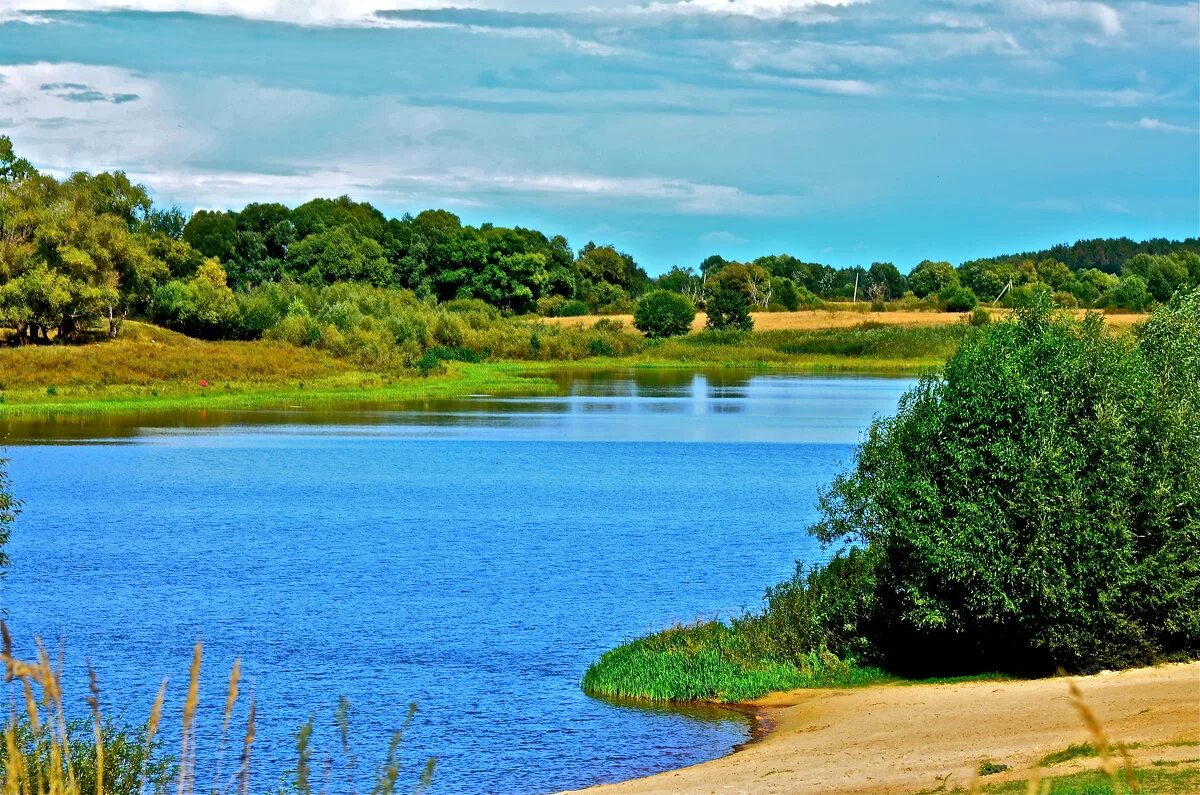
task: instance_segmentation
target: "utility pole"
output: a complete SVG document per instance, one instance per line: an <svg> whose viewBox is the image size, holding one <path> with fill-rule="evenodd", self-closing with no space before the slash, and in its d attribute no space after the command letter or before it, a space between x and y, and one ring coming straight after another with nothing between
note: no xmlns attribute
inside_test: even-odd
<svg viewBox="0 0 1200 795"><path fill-rule="evenodd" d="M994 303L994 306L998 306L1000 301L1005 294L1013 287L1013 281L1011 277L1008 282L1001 292L997 297Z"/></svg>
<svg viewBox="0 0 1200 795"><path fill-rule="evenodd" d="M852 304L856 304L857 300L857 294L859 285L859 281L860 271L856 270L856 275L854 289L854 294Z"/></svg>

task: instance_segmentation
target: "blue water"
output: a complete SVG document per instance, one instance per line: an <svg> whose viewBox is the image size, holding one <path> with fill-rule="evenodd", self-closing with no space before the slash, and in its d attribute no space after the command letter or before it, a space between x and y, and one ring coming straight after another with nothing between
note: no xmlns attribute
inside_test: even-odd
<svg viewBox="0 0 1200 795"><path fill-rule="evenodd" d="M25 506L9 546L12 564L1 593L8 622L26 652L34 635L68 644L66 681L84 715L85 659L99 671L105 709L140 723L164 675L177 718L193 642L206 643L202 704L207 727L218 723L230 664L238 656L257 700L256 788L278 783L294 759L293 732L314 714L323 749L332 750L332 716L339 694L351 700L354 750L370 767L414 700L421 708L402 748L410 775L429 755L438 757L434 793L538 793L633 777L720 756L748 737L745 717L725 710L641 708L586 698L577 687L583 671L600 653L630 636L696 617L728 616L759 605L764 587L788 576L795 560L820 559L821 551L805 534L819 488L850 460L853 445L874 415L890 413L910 381L890 379L794 377L723 372L560 375L564 396L446 401L410 407L348 406L324 411L189 413L9 425L6 433L12 481ZM200 779L211 776L216 740L209 732L200 737Z"/></svg>

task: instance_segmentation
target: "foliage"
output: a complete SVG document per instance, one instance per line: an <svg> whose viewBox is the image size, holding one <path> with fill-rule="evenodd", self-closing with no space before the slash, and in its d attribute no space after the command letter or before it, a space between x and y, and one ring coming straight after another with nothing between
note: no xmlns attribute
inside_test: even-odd
<svg viewBox="0 0 1200 795"><path fill-rule="evenodd" d="M748 331L753 328L753 320L750 315L751 303L750 286L752 282L750 277L758 275L737 271L727 266L708 280L705 297L707 318L706 327L718 331L725 330Z"/></svg>
<svg viewBox="0 0 1200 795"><path fill-rule="evenodd" d="M970 288L952 284L941 291L938 297L945 307L946 311L959 313L972 311L977 305L978 301L976 295Z"/></svg>
<svg viewBox="0 0 1200 795"><path fill-rule="evenodd" d="M1178 299L1155 315L1152 331L1137 346L1106 334L1099 319L1052 318L1045 303L1022 310L1018 321L991 325L964 344L939 376L928 376L904 398L896 417L875 422L856 456L855 470L837 479L821 500L825 518L813 530L823 541L860 543L878 555L877 619L866 632L877 658L901 669L987 665L1044 672L1059 666L1080 672L1151 661L1169 654L1200 651L1200 463L1200 404L1196 349L1200 349L1199 291ZM1153 351L1161 343L1181 357L1180 363Z"/></svg>
<svg viewBox="0 0 1200 795"><path fill-rule="evenodd" d="M0 621L5 679L9 684L12 712L3 728L4 742L0 744L0 766L4 770L5 792L14 795L100 795L128 795L175 792L186 795L209 789L197 781L197 737L203 645L195 644L182 716L179 756L166 755L159 732L167 690L166 680L159 689L144 727L135 731L102 715L99 679L89 666L91 718L68 721L62 682L63 660L60 656L56 667L41 641L36 639L37 656L32 662L16 658L8 627ZM211 763L213 780L234 783L238 792L249 793L254 765L257 715L253 691L247 704L242 692L240 661L235 660L230 673L216 750ZM333 773L353 791L358 791L359 763L350 743L349 701L342 697L334 716L339 735L339 748L321 759L326 774ZM399 748L416 711L416 704L410 706L405 722L393 735L382 762L373 768L371 794L392 795L401 790ZM308 778L315 751L311 739L313 724L311 719L297 733L296 760L286 791L309 795L314 791ZM235 741L239 760L234 771L223 767L224 753L236 713L245 716L244 737ZM410 789L415 793L428 791L437 761L430 758Z"/></svg>
<svg viewBox="0 0 1200 795"><path fill-rule="evenodd" d="M655 290L646 294L638 301L634 316L634 326L651 338L661 338L684 335L690 332L696 311L691 301L681 294L663 290Z"/></svg>
<svg viewBox="0 0 1200 795"><path fill-rule="evenodd" d="M102 720L100 728L100 754L97 754L97 740L92 722L85 719L68 720L65 728L66 754L61 754L49 729L39 720L35 728L27 713L8 727L19 762L15 766L28 781L54 781L73 776L79 793L103 792L107 795L141 795L146 792L162 795L169 792L178 772L175 758L165 752L162 738L155 737L148 740L146 727L135 729L112 719ZM9 768L11 751L6 743L0 745L0 768ZM97 788L98 758L103 758L103 787Z"/></svg>
<svg viewBox="0 0 1200 795"><path fill-rule="evenodd" d="M925 260L916 266L908 278L909 287L917 297L921 298L941 292L947 288L959 285L959 277L953 266L946 262L936 262Z"/></svg>
<svg viewBox="0 0 1200 795"><path fill-rule="evenodd" d="M151 310L152 317L163 325L202 338L215 339L236 335L242 323L242 316L235 294L227 285L225 272L215 258L210 258L200 266L195 276L188 281L174 280L163 285L155 292Z"/></svg>

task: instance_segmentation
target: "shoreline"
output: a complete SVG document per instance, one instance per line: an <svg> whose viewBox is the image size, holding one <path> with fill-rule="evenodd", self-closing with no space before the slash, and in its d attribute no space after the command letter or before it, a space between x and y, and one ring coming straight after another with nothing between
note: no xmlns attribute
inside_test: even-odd
<svg viewBox="0 0 1200 795"><path fill-rule="evenodd" d="M1137 767L1200 777L1200 661L1069 678L970 681L946 684L885 684L849 689L812 689L776 693L739 706L767 722L762 736L741 744L723 757L651 776L570 791L590 795L665 795L669 793L807 793L827 795L900 795L970 788L978 776L978 766L985 760L1008 765L1008 771L979 780L981 786L1024 780L1034 775L1061 776L1097 769L1095 755L1040 767L1041 758L1091 739L1069 694L1068 681L1075 682L1112 743L1125 742Z"/></svg>
<svg viewBox="0 0 1200 795"><path fill-rule="evenodd" d="M572 361L506 361L475 364L448 362L449 373L425 378L415 375L388 382L376 376L364 375L357 383L289 386L262 384L263 389L243 385L223 391L221 384L159 396L153 387L136 387L133 393L71 399L71 395L38 395L29 400L30 392L11 392L14 402L0 402L0 423L102 415L127 415L194 410L273 410L316 407L344 403L379 404L462 398L478 394L501 395L535 395L556 394L558 387L549 375L565 372L597 372L617 370L714 370L723 369L812 375L853 375L887 377L910 377L941 366L940 361L921 359L899 360L850 359L846 357L811 357L793 362L710 362L675 360L601 358Z"/></svg>

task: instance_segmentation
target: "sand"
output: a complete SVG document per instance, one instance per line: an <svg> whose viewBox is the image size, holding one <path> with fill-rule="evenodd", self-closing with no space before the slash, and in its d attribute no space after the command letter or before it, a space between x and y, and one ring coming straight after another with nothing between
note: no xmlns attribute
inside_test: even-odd
<svg viewBox="0 0 1200 795"><path fill-rule="evenodd" d="M895 685L843 690L804 690L774 695L755 703L759 718L774 725L764 738L727 757L699 765L638 780L589 789L590 795L646 795L653 793L819 793L834 795L907 795L943 785L969 787L982 759L1009 765L1012 772L987 777L988 784L1026 777L1044 755L1090 739L1063 678L1046 680L977 682L940 685ZM1089 707L1097 714L1110 740L1140 745L1131 752L1138 765L1159 761L1200 760L1200 662L1101 674L1075 679ZM1053 767L1055 775L1097 766L1097 759L1080 759Z"/></svg>

